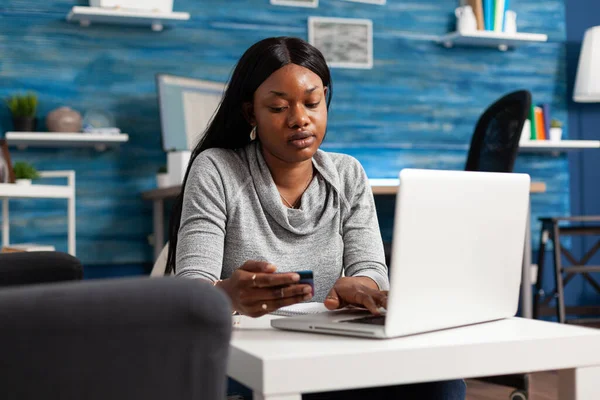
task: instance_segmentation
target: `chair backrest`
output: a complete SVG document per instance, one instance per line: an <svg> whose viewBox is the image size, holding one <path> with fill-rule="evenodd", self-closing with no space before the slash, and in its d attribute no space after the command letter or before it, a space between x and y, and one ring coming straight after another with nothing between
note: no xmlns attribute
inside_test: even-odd
<svg viewBox="0 0 600 400"><path fill-rule="evenodd" d="M465 168L466 171L499 172L512 172L519 148L519 142L524 125L529 116L531 107L531 94L525 90L520 90L506 95L499 99L484 112L478 121L472 138Z"/></svg>
<svg viewBox="0 0 600 400"><path fill-rule="evenodd" d="M0 361L0 385L4 398L80 400L125 400L133 399L156 400L174 399L187 400L224 400L226 393L226 370L232 326L230 301L223 291L202 280L196 279L167 278L163 279L127 278L26 286L0 290L0 343L4 344Z"/></svg>
<svg viewBox="0 0 600 400"><path fill-rule="evenodd" d="M66 281L81 280L83 276L83 268L81 263L77 258L66 253L58 252L26 252L4 253L0 254L0 287L34 284L48 283Z"/></svg>

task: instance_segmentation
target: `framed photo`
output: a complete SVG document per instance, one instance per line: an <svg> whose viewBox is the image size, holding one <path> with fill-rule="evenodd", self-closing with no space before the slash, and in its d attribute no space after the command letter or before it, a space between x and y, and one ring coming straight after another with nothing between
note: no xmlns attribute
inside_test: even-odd
<svg viewBox="0 0 600 400"><path fill-rule="evenodd" d="M7 143L5 139L0 139L0 183L15 183L15 178L13 168Z"/></svg>
<svg viewBox="0 0 600 400"><path fill-rule="evenodd" d="M346 1L353 2L364 3L380 5L384 5L386 4L386 0L343 0Z"/></svg>
<svg viewBox="0 0 600 400"><path fill-rule="evenodd" d="M309 17L308 28L309 43L318 48L323 54L330 67L365 69L371 69L373 66L373 38L372 21L367 19L354 19L319 17Z"/></svg>
<svg viewBox="0 0 600 400"><path fill-rule="evenodd" d="M287 6L306 7L313 8L317 8L318 6L318 0L270 0L270 3L274 5Z"/></svg>

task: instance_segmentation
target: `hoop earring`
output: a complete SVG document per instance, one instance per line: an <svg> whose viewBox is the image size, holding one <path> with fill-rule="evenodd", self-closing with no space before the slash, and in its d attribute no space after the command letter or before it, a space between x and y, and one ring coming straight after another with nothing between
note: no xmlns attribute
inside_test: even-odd
<svg viewBox="0 0 600 400"><path fill-rule="evenodd" d="M254 126L251 131L250 134L250 140L253 141L255 140L257 135L256 134L257 128L258 127Z"/></svg>

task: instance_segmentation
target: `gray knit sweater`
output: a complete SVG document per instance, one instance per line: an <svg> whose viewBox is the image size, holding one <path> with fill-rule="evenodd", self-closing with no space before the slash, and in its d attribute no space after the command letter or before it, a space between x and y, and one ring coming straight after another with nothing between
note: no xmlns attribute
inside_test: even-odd
<svg viewBox="0 0 600 400"><path fill-rule="evenodd" d="M389 286L382 242L372 193L365 172L357 160L347 155L318 151L313 158L313 165L318 172L301 198L301 209L289 209L283 205L257 141L240 150L210 149L203 152L194 160L185 188L181 220L176 253L177 276L206 279L212 281L227 278L247 260L267 261L277 266L277 272L313 270L316 290L312 301L323 301L331 288L343 272L345 276L367 276L376 281L381 290L387 290Z"/></svg>

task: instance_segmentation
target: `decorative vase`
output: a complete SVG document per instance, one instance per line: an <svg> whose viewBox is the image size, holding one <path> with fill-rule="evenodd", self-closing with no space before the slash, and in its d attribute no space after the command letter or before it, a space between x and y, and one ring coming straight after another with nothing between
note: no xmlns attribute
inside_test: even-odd
<svg viewBox="0 0 600 400"><path fill-rule="evenodd" d="M31 179L16 179L15 183L19 185L31 185L32 181Z"/></svg>
<svg viewBox="0 0 600 400"><path fill-rule="evenodd" d="M13 117L12 118L14 130L20 132L34 132L36 128L37 122L37 118L33 117Z"/></svg>
<svg viewBox="0 0 600 400"><path fill-rule="evenodd" d="M168 173L158 173L156 176L157 186L158 188L162 188L170 186L169 185L169 178Z"/></svg>
<svg viewBox="0 0 600 400"><path fill-rule="evenodd" d="M550 129L550 133L549 135L550 141L560 141L562 140L562 136L563 130L562 128L555 127L551 127Z"/></svg>
<svg viewBox="0 0 600 400"><path fill-rule="evenodd" d="M59 107L48 114L46 118L46 125L49 132L56 132L77 133L82 131L82 117L80 113L68 107Z"/></svg>

